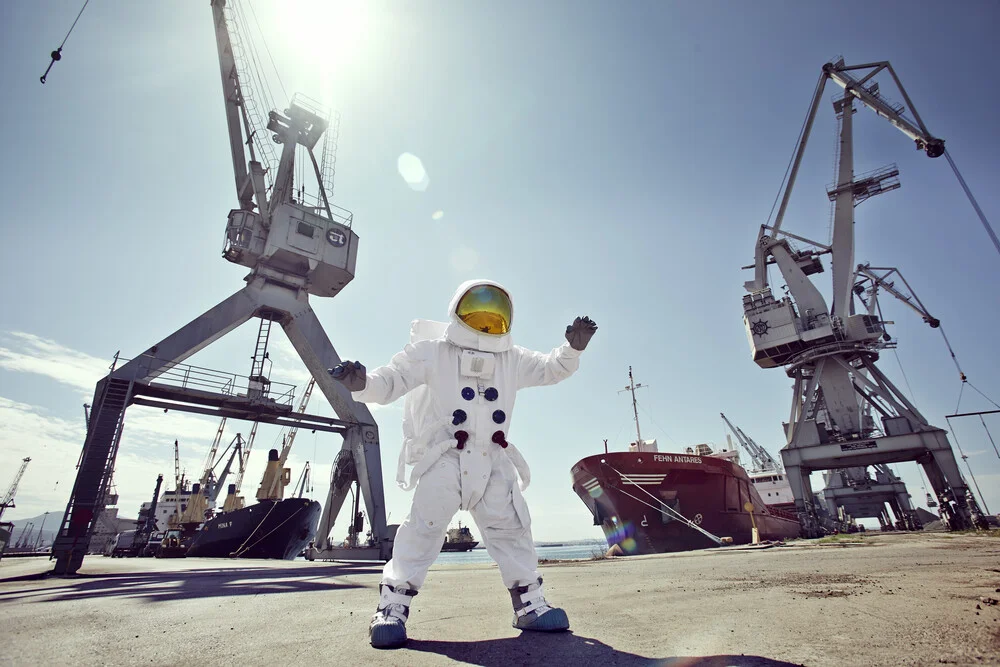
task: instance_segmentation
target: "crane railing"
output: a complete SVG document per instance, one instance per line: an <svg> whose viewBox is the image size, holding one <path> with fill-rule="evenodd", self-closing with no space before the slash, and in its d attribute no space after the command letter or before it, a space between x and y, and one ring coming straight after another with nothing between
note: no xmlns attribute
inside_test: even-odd
<svg viewBox="0 0 1000 667"><path fill-rule="evenodd" d="M144 354L142 358L150 362L148 367L162 369L150 386L163 385L179 388L211 392L238 398L248 396L250 392L250 377L218 370L178 363ZM265 398L279 405L293 405L295 396L295 385L278 382L270 382L267 386ZM119 361L129 361L127 358Z"/></svg>

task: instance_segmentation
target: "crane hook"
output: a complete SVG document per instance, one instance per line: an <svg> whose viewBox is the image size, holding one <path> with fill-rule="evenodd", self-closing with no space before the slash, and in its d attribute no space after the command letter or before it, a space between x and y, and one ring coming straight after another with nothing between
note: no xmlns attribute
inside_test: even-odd
<svg viewBox="0 0 1000 667"><path fill-rule="evenodd" d="M57 61L61 60L61 52L62 48L61 46L56 50L51 53L51 61L48 67L45 72L40 78L40 82L45 85L46 79L52 67Z"/></svg>
<svg viewBox="0 0 1000 667"><path fill-rule="evenodd" d="M44 85L48 75L55 62L61 60L61 51L74 29L87 6L90 0L85 0L77 16L63 40L59 47L55 51L51 52L51 61L45 72L40 78L40 82Z"/></svg>

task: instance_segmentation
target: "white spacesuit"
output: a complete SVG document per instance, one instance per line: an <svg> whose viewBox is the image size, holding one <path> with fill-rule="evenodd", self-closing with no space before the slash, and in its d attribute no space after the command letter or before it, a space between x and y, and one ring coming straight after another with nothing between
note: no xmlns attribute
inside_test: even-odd
<svg viewBox="0 0 1000 667"><path fill-rule="evenodd" d="M404 442L396 481L405 488L416 488L410 512L396 533L392 558L384 567L378 608L370 627L371 645L384 649L406 643L405 625L409 604L441 550L449 522L459 509L469 510L475 520L489 554L497 562L504 585L510 590L515 613L513 627L528 630L558 631L569 628L565 611L546 605L530 528L530 516L521 492L530 479L528 468L515 446L507 441L517 389L552 384L567 378L578 369L580 355L598 327L588 318L579 318L566 329L567 342L545 355L516 346L511 342L512 305L508 293L497 283L480 279L462 284L449 304L450 323L415 321L410 343L386 365L367 373L359 362L344 362L330 372L348 387L357 401L387 404L408 393L404 411ZM414 466L407 483L404 473L404 462Z"/></svg>

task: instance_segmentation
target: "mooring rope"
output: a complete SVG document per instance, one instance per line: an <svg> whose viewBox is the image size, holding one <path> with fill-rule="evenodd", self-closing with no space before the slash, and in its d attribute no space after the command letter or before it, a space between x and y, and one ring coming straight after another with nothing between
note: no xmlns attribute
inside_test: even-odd
<svg viewBox="0 0 1000 667"><path fill-rule="evenodd" d="M667 505L663 501L637 485L636 486L641 490L662 506L668 512L672 514L682 522L692 528L700 532L717 544L722 544L722 539L704 529L685 517L681 513ZM619 491L639 502L659 512L664 512L660 509L648 503L620 488ZM627 477L608 463L602 459L602 463L610 468L619 475L623 480Z"/></svg>
<svg viewBox="0 0 1000 667"><path fill-rule="evenodd" d="M244 541L233 553L233 557L239 557L240 554L245 551L244 547L249 540L253 537L267 519L278 503L276 501L271 507L263 518Z"/></svg>
<svg viewBox="0 0 1000 667"><path fill-rule="evenodd" d="M238 550L234 553L237 558L241 555L255 546L261 541L276 531L282 526L296 516L303 508L301 507L295 511L295 512L280 523L267 533L263 535L256 541L252 544L248 546L244 549L242 551ZM252 538L253 534L252 532L251 536ZM277 504L275 502L275 507ZM264 522L262 520L261 524ZM258 528L260 527L258 524Z"/></svg>

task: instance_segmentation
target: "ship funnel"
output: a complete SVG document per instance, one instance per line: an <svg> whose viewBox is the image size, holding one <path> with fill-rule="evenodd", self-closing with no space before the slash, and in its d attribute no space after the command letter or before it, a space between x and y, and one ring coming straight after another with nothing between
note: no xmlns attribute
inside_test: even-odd
<svg viewBox="0 0 1000 667"><path fill-rule="evenodd" d="M227 491L228 495L234 495L236 492L236 485L234 484L229 484L228 487Z"/></svg>
<svg viewBox="0 0 1000 667"><path fill-rule="evenodd" d="M256 496L258 500L272 499L273 500L280 500L283 496L283 491L290 481L290 469L282 467L277 449L272 449L269 451L268 462L260 486L257 491Z"/></svg>

